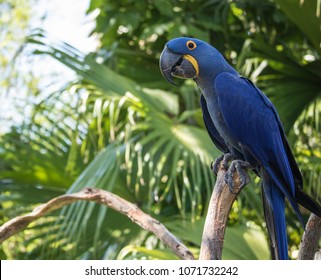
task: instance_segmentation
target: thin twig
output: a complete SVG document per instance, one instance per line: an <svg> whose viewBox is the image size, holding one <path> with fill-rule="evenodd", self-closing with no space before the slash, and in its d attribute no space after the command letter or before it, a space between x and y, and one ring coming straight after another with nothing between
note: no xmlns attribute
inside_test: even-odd
<svg viewBox="0 0 321 280"><path fill-rule="evenodd" d="M55 198L37 207L30 213L23 216L19 216L7 222L0 227L0 243L27 227L32 222L48 213L58 209L64 206L80 200L91 201L101 204L113 209L118 212L127 216L135 223L144 229L153 233L181 259L185 259L190 260L195 259L193 255L184 244L183 244L171 233L168 230L164 225L141 210L134 204L116 195L104 190L91 188L86 188L77 193L63 195Z"/></svg>
<svg viewBox="0 0 321 280"><path fill-rule="evenodd" d="M211 198L209 203L208 210L204 227L202 238L201 248L200 253L199 260L219 260L222 258L222 254L224 239L225 230L230 209L234 201L241 190L240 187L241 184L236 172L233 175L234 187L235 185L234 194L230 191L225 181L225 176L226 170L223 164L221 163L218 171L217 178ZM249 178L246 171L244 169L244 174L246 175L247 183L249 182Z"/></svg>
<svg viewBox="0 0 321 280"><path fill-rule="evenodd" d="M321 218L312 213L309 218L308 222L307 222L304 234L301 240L298 258L300 260L311 260L315 258L315 254L317 250L318 246L318 243L321 237Z"/></svg>

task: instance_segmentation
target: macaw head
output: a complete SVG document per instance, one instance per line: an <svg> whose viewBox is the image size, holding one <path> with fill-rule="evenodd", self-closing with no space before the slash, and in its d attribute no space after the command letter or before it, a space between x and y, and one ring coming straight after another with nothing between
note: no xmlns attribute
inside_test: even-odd
<svg viewBox="0 0 321 280"><path fill-rule="evenodd" d="M195 79L199 79L214 78L217 73L224 71L232 72L235 71L225 60L218 50L207 43L197 39L185 37L180 37L167 42L163 51L160 57L160 69L165 79L174 85L173 77L176 77L186 79L190 78Z"/></svg>

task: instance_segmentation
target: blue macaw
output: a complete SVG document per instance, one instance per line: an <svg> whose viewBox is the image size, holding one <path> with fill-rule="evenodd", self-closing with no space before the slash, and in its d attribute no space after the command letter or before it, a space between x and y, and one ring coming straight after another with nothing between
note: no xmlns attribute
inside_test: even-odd
<svg viewBox="0 0 321 280"><path fill-rule="evenodd" d="M209 135L217 148L225 154L224 160L234 159L229 169L233 166L235 170L240 170L239 166L251 168L262 180L263 207L270 239L272 258L277 259L288 259L288 248L285 215L285 196L303 225L298 203L321 217L321 207L310 197L302 191L302 176L287 141L282 124L275 108L269 99L248 79L240 76L236 70L228 64L219 51L207 43L197 39L182 37L169 41L165 46L160 58L160 68L163 75L168 81L174 84L173 77L186 79L190 78L194 80L202 92L200 104L202 109L203 117ZM233 180L228 180L229 187L233 192Z"/></svg>

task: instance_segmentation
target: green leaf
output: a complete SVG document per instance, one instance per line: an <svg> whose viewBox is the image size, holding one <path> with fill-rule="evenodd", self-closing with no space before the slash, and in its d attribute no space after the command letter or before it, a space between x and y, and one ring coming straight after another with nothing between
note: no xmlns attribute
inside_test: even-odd
<svg viewBox="0 0 321 280"><path fill-rule="evenodd" d="M144 259L147 257L148 259L167 260L178 260L179 258L175 255L174 255L172 251L168 249L158 250L160 249L148 249L145 247L138 246L132 245L128 245L121 250L117 257L118 260L131 259Z"/></svg>
<svg viewBox="0 0 321 280"><path fill-rule="evenodd" d="M253 225L247 226L239 224L231 226L227 226L224 239L223 255L223 259L240 259L238 260L270 259L270 253L268 243L265 236L260 227ZM166 221L164 223L173 233L181 239L196 245L200 248L201 240L205 218L202 218L193 223L189 221Z"/></svg>
<svg viewBox="0 0 321 280"><path fill-rule="evenodd" d="M282 10L299 28L311 41L319 52L320 54L321 52L321 1L317 0L274 0L279 5Z"/></svg>

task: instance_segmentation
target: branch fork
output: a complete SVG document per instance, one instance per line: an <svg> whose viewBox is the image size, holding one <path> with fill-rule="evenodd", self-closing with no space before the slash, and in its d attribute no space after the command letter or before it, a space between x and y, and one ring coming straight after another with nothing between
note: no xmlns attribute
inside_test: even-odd
<svg viewBox="0 0 321 280"><path fill-rule="evenodd" d="M89 188L85 188L79 192L59 196L37 207L30 213L23 216L19 216L7 222L0 227L0 243L24 229L32 222L46 214L77 201L92 201L106 206L128 217L135 223L144 229L153 233L181 259L186 260L193 260L195 258L189 249L181 242L161 223L144 212L136 205L112 193L101 189ZM237 196L249 181L249 177L246 171L248 167L247 164L236 167L233 161L229 168L227 162L232 159L223 155L215 165L215 170L213 170L217 175L217 179L212 194L209 205L203 232L199 260L220 260L222 256L225 230L230 209ZM299 259L321 259L321 254L319 250L316 255L318 242L321 236L321 219L312 213L307 224L305 232L300 244Z"/></svg>

